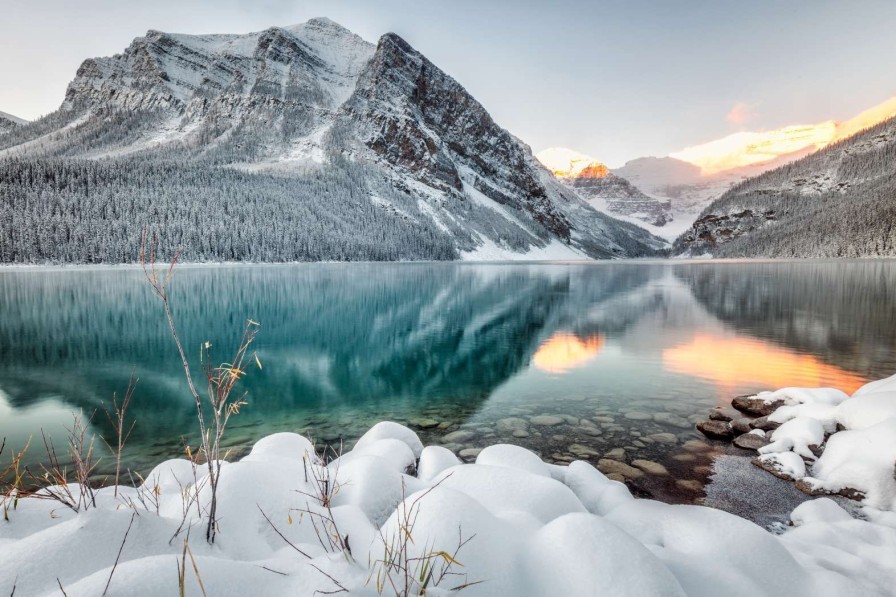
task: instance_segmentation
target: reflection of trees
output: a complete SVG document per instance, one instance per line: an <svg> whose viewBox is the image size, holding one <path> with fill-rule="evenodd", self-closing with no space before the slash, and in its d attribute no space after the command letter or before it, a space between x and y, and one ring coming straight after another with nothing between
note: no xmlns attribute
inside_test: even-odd
<svg viewBox="0 0 896 597"><path fill-rule="evenodd" d="M433 265L317 265L289 266L181 268L172 287L172 303L187 350L209 338L223 358L248 316L263 324L257 347L266 368L246 378L251 407L241 421L287 416L301 409L320 410L363 402L461 400L476 403L526 365L540 342L561 326L570 325L584 307L643 284L650 274L644 267L559 267ZM7 272L0 277L0 381L17 407L53 394L89 412L126 386L132 366L141 380L132 411L141 421L137 432L145 436L171 434L187 427L191 409L162 314L138 270L84 270Z"/></svg>
<svg viewBox="0 0 896 597"><path fill-rule="evenodd" d="M896 298L896 268L889 262L807 262L786 263L731 263L717 266L685 265L674 267L675 275L690 287L695 298L715 316L742 332L778 343L800 351L814 353L829 363L835 364L873 379L891 374L896 358L896 313L892 308Z"/></svg>

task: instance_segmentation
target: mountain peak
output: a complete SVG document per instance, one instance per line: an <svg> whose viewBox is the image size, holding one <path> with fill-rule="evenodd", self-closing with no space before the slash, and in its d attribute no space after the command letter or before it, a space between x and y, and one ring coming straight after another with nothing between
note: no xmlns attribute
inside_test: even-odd
<svg viewBox="0 0 896 597"><path fill-rule="evenodd" d="M603 257L650 254L664 243L631 223L620 222L597 211L540 167L528 147L495 123L484 107L457 82L395 33L386 33L375 46L328 19L314 19L298 25L272 28L255 33L191 35L151 31L114 56L86 60L67 90L66 103L39 128L27 127L0 140L0 151L25 155L79 155L79 159L106 158L158 163L175 157L187 169L228 166L297 179L299 186L330 189L326 204L320 197L295 203L294 209L353 214L396 234L391 240L411 243L406 256L462 255L549 255L560 258ZM371 238L351 240L349 254L370 257ZM349 217L335 224L336 236L352 238L355 223ZM589 174L607 176L601 164L592 164ZM262 176L258 188L279 184ZM28 145L38 134L49 142Z"/></svg>
<svg viewBox="0 0 896 597"><path fill-rule="evenodd" d="M304 24L318 27L346 31L350 31L340 24L326 17L314 17L305 22Z"/></svg>
<svg viewBox="0 0 896 597"><path fill-rule="evenodd" d="M536 158L556 176L561 177L576 177L587 171L586 176L590 178L599 178L604 176L609 172L606 166L601 162L592 157L564 147L553 147L541 151L536 154Z"/></svg>
<svg viewBox="0 0 896 597"><path fill-rule="evenodd" d="M896 115L896 97L887 100L845 121L830 120L809 124L792 125L770 130L736 132L722 138L686 148L669 156L698 165L705 176L752 167L760 167L761 172L805 156L882 122Z"/></svg>

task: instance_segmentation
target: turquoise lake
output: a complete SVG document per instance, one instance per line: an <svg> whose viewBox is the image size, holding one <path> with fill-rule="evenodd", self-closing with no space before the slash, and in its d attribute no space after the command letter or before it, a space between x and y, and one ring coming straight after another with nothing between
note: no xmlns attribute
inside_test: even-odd
<svg viewBox="0 0 896 597"><path fill-rule="evenodd" d="M172 284L171 301L182 339L198 370L199 345L210 340L215 358L227 360L248 317L261 324L255 347L263 369L251 368L243 383L248 403L232 421L226 440L237 456L263 435L283 430L307 433L322 443L349 445L373 423L388 418L412 426L426 443L443 443L470 459L478 447L508 441L528 447L554 463L583 457L596 463L614 449L625 449L625 460L643 459L663 465L670 473L630 479L632 487L670 502L698 500L717 445L698 446L694 421L736 395L786 386L837 386L847 391L896 371L896 261L716 262L663 262L492 264L442 263L181 266ZM193 406L159 300L153 296L138 267L40 268L0 268L0 434L13 449L34 438L28 460L34 466L40 461L41 429L61 445L73 410L93 417L92 432L109 436L110 428L103 411L114 393L123 394L132 371L140 379L129 415L137 422L125 454L127 466L144 473L162 459L182 455L184 442L195 442ZM108 472L112 460L106 457L97 472Z"/></svg>

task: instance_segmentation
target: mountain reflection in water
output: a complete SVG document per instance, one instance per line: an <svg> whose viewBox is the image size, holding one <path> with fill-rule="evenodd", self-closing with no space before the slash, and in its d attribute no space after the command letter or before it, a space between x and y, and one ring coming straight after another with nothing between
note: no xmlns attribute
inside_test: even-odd
<svg viewBox="0 0 896 597"><path fill-rule="evenodd" d="M474 446L511 440L545 454L569 455L566 444L574 442L603 451L661 430L674 434L674 443L647 446L648 456L659 459L694 435L692 417L738 394L792 385L832 385L851 392L865 380L890 375L896 368L896 263L888 261L813 262L522 264L321 264L254 266L185 266L178 269L172 289L173 311L189 354L208 339L224 360L247 317L262 323L256 346L265 369L249 373L244 384L249 404L233 421L228 440L241 447L268 433L284 430L307 432L322 440L353 440L376 420L390 419L413 424L422 417L441 423L418 427L425 441L435 441L461 426L474 432ZM109 432L102 409L114 392L123 393L133 369L140 380L131 414L137 422L126 457L128 465L142 470L161 458L180 455L183 435L191 439L193 408L161 310L137 268L16 268L0 270L0 432L14 449L43 430L58 436L72 409L101 413L92 420L96 432ZM562 412L566 427L505 434L498 420ZM661 414L657 421L627 417L632 411ZM587 428L580 420L596 421L598 432L576 435ZM685 421L676 427L662 427L670 421Z"/></svg>

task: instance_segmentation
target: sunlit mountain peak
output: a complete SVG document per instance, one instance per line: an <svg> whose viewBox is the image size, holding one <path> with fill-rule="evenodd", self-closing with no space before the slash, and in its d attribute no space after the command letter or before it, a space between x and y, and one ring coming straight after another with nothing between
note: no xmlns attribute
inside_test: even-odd
<svg viewBox="0 0 896 597"><path fill-rule="evenodd" d="M847 137L896 115L896 98L892 98L848 120L841 122L830 120L813 124L793 125L762 132L738 132L716 140L686 148L669 156L701 167L703 176L728 170L766 163L789 157L796 159Z"/></svg>
<svg viewBox="0 0 896 597"><path fill-rule="evenodd" d="M844 122L838 124L835 139L832 141L837 141L853 135L861 131L896 115L896 97L894 97L876 106L862 112L858 115Z"/></svg>
<svg viewBox="0 0 896 597"><path fill-rule="evenodd" d="M821 123L805 125L795 125L764 132L739 132L714 141L686 148L679 152L671 154L671 157L692 163L700 167L704 175L771 161L785 155L807 153L824 147L835 138L837 126L833 120Z"/></svg>
<svg viewBox="0 0 896 597"><path fill-rule="evenodd" d="M604 164L592 157L567 148L556 147L546 149L536 154L536 158L556 176L561 177L575 177L602 178L608 174L609 170Z"/></svg>

